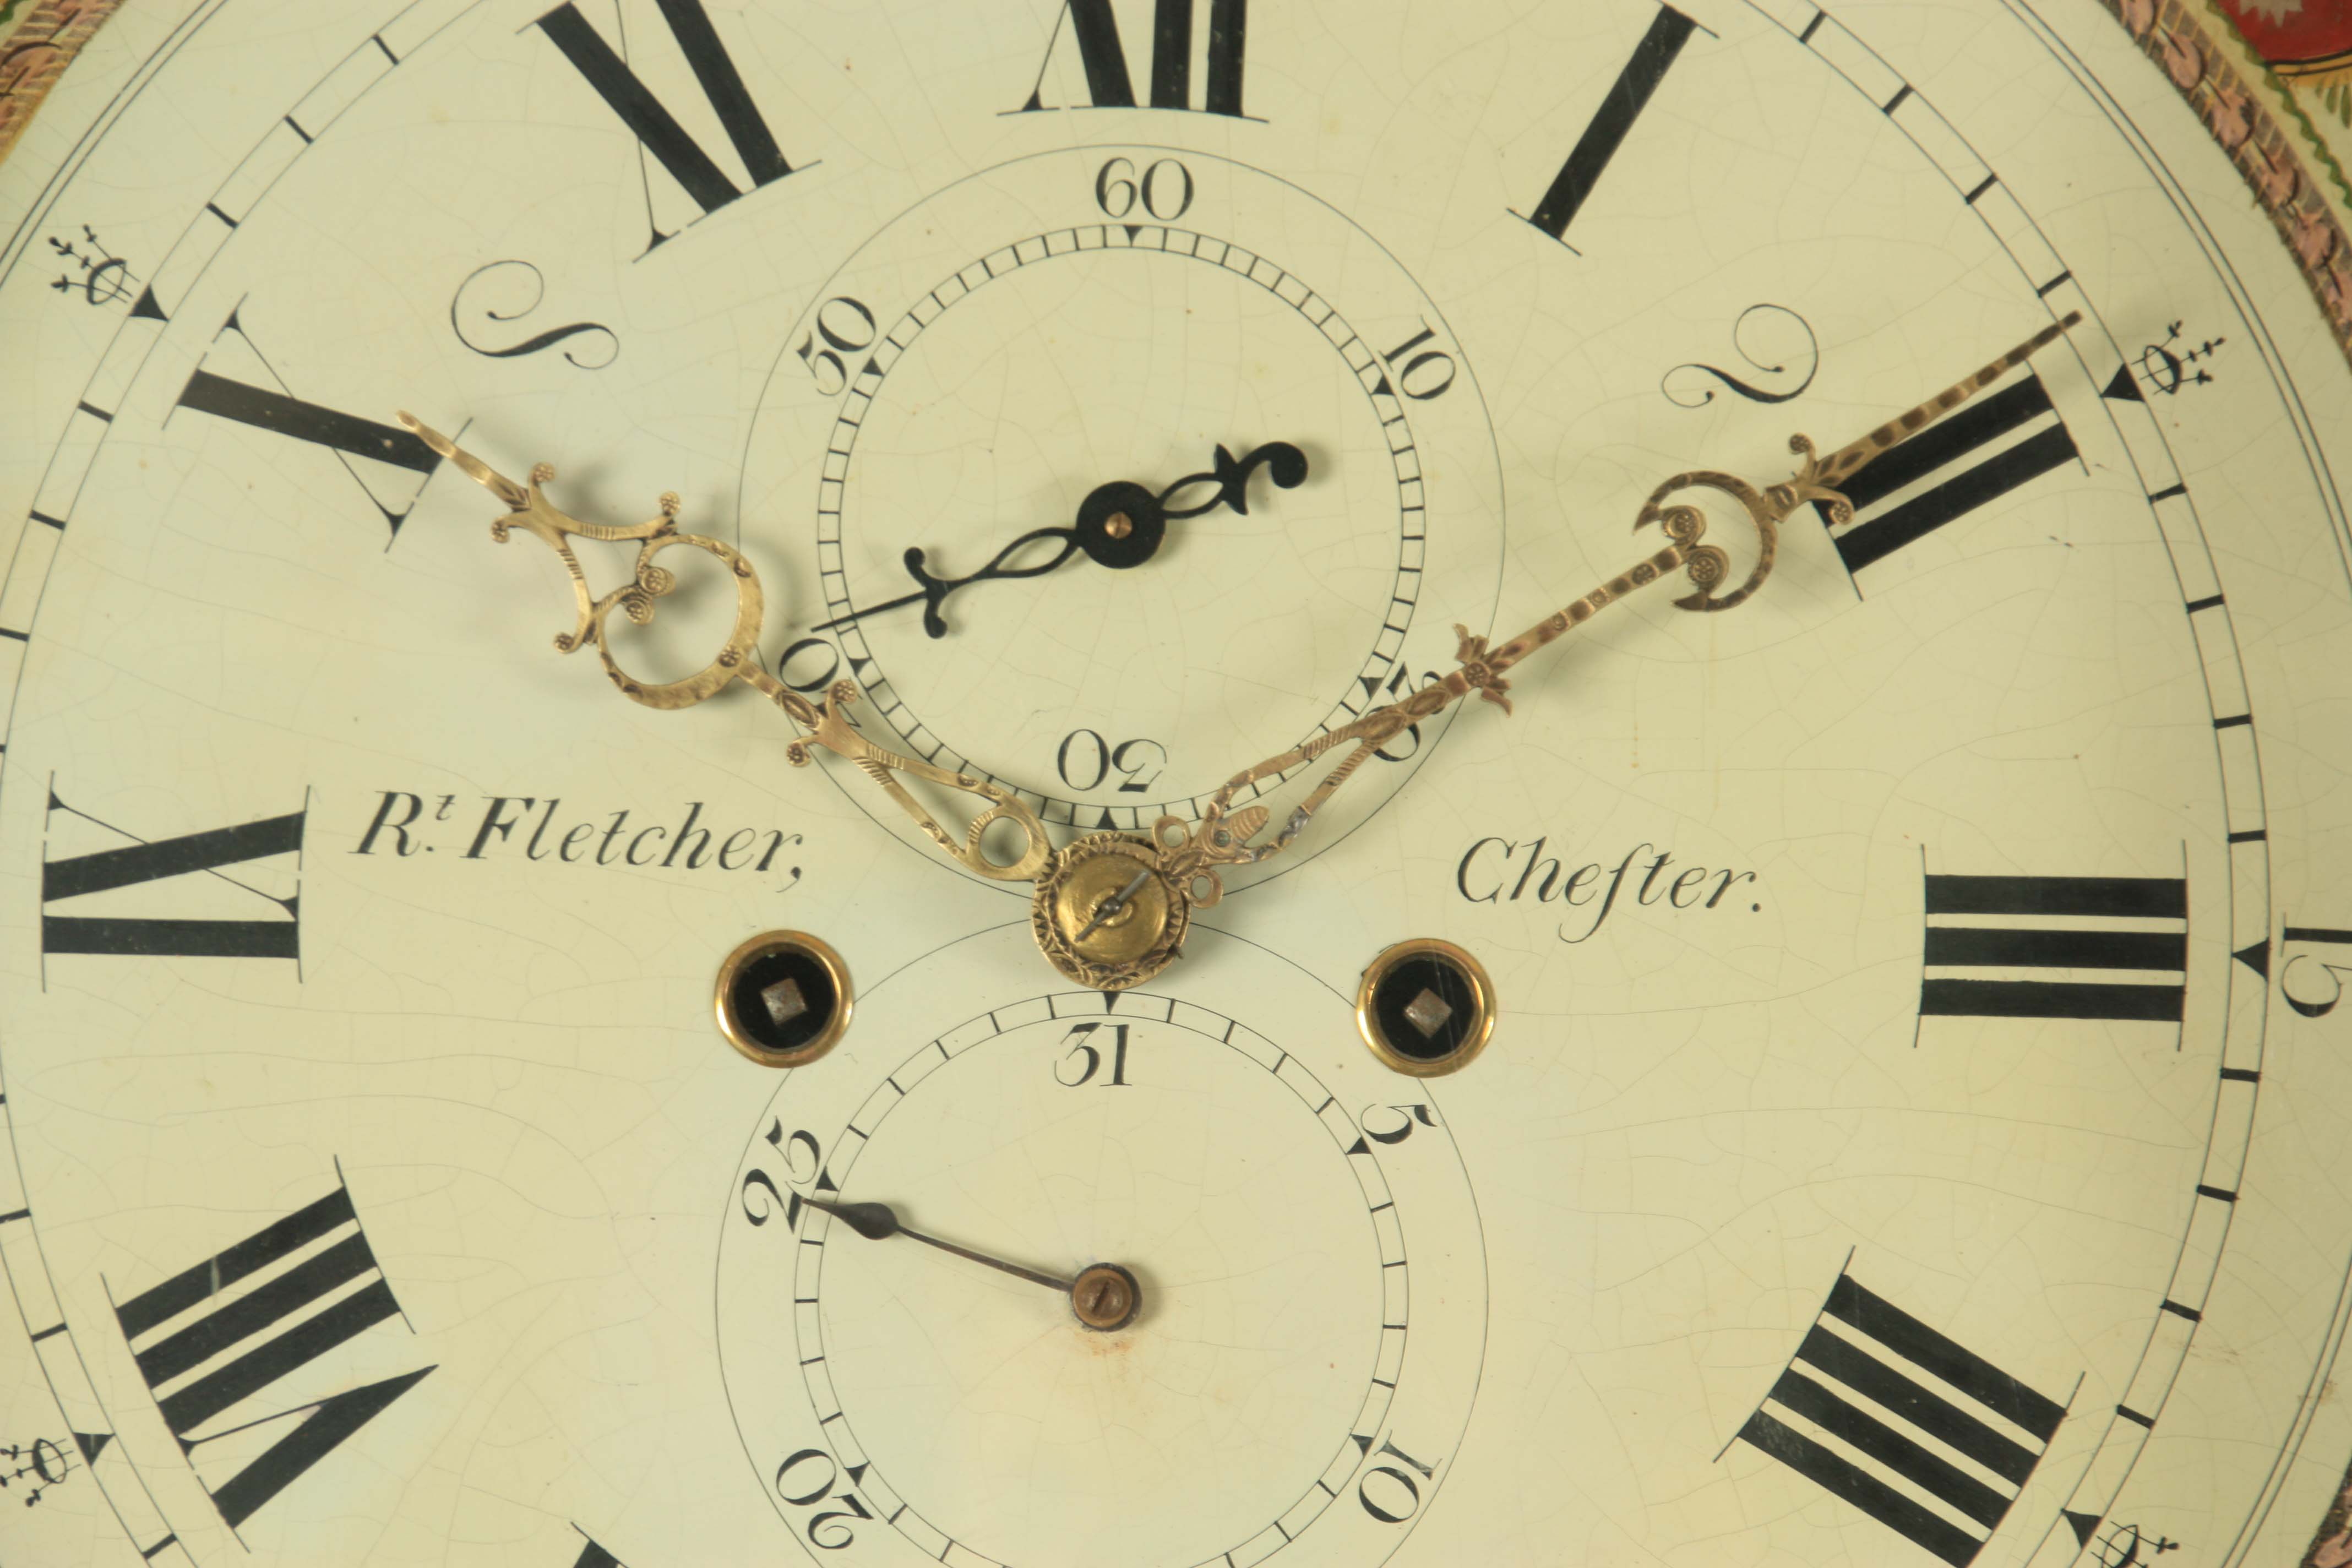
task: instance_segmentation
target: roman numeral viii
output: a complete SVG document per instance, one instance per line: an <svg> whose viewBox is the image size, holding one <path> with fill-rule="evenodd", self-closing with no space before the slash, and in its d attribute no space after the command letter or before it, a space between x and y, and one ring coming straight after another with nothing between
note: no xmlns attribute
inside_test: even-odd
<svg viewBox="0 0 2352 1568"><path fill-rule="evenodd" d="M1110 0L1066 0L1031 95L1017 113L1059 107L1044 102L1047 73L1051 71L1065 24L1080 57L1088 98L1095 108L1135 108L1139 103ZM1195 37L1193 0L1154 0L1149 104L1150 109L1193 110L1192 68ZM1199 110L1244 118L1243 86L1248 0L1209 0L1205 88Z"/></svg>
<svg viewBox="0 0 2352 1568"><path fill-rule="evenodd" d="M1926 932L1920 1015L2179 1022L2184 1011L2187 921L2186 882L2179 879L1927 875L1926 879ZM2069 971L2098 974L2096 979L1967 977L1935 972L1952 969ZM2154 973L2168 976L2160 980L2126 977Z"/></svg>
<svg viewBox="0 0 2352 1568"><path fill-rule="evenodd" d="M193 1462L199 1446L301 1411L298 1424L216 1487L204 1480L225 1521L236 1528L433 1370L426 1368L237 1421L209 1434L199 1429L401 1311L362 1233L347 1191L340 1185L329 1194L119 1306L119 1322L164 1419Z"/></svg>
<svg viewBox="0 0 2352 1568"><path fill-rule="evenodd" d="M1853 524L1832 537L1834 544L1850 574L1857 573L2011 491L2077 458L2077 451L2039 378L2029 372L2021 381L1973 403L1879 456L1849 479L1843 490L1856 512ZM1891 506L1879 507L1889 498L1924 481L1926 486ZM1829 520L1828 503L1816 502L1825 522Z"/></svg>
<svg viewBox="0 0 2352 1568"><path fill-rule="evenodd" d="M52 789L47 805L52 846L68 821L89 824L132 841L127 845L47 859L42 868L42 945L45 954L85 954L299 959L299 892L281 896L265 891L223 868L267 858L300 853L307 809L230 826L151 841L140 839L67 805ZM52 907L78 898L154 884L203 873L276 909L280 914L263 918L167 918L145 915L52 913Z"/></svg>
<svg viewBox="0 0 2352 1568"><path fill-rule="evenodd" d="M1970 1564L2013 1503L2065 1415L2065 1408L1842 1274L1795 1356L1738 1436L1956 1568ZM1973 1462L1970 1470L1944 1457L1948 1451Z"/></svg>
<svg viewBox="0 0 2352 1568"><path fill-rule="evenodd" d="M1525 220L1565 244L1567 230L1698 25L1669 5L1662 7L1534 210Z"/></svg>
<svg viewBox="0 0 2352 1568"><path fill-rule="evenodd" d="M566 2L537 18L536 24L648 151L707 215L749 194L730 178L571 2ZM751 189L761 188L794 173L747 89L740 71L719 40L701 0L656 0L659 11L747 172ZM650 249L674 236L651 224Z"/></svg>

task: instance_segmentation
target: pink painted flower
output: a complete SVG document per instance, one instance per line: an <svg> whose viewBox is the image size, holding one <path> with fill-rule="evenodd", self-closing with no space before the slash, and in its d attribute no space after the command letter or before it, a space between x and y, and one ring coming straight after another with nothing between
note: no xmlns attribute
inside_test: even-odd
<svg viewBox="0 0 2352 1568"><path fill-rule="evenodd" d="M2203 79L2206 68L2201 53L2192 42L2168 32L2163 40L2163 63L2168 73L2182 91L2191 90Z"/></svg>

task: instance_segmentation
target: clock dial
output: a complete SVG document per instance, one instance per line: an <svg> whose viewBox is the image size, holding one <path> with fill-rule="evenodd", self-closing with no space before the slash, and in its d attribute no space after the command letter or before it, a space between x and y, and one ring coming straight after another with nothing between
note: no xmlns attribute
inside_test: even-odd
<svg viewBox="0 0 2352 1568"><path fill-rule="evenodd" d="M2347 931L2335 820L2352 627L2341 495L2352 379L2201 132L2108 20L1989 4L1317 7L1079 0L983 15L668 1L231 5L117 19L134 49L76 151L21 148L0 184L29 216L0 262L0 321L36 351L11 386L0 805L0 1252L13 1296L0 1555L72 1563L1155 1563L2253 1562L2301 1548L2352 1439L2326 1388L2343 1323L2334 1123ZM1132 990L1082 990L1039 962L1024 882L964 874L877 783L948 811L938 779L795 742L813 702L874 746L1015 798L1055 851L1039 877L1097 930L1140 921L1138 835L1197 824L1226 780L1448 678L1485 690L1390 739L1309 821L1294 814L1345 752L1244 785L1229 829L1297 844L1183 909ZM496 549L477 463L531 481L589 528L563 544L635 693L607 691L539 548ZM1642 584L1643 500L1674 479L1752 595L1709 614ZM1972 394L1762 531L1736 505L1968 376ZM730 956L770 930L814 937L824 984L743 983ZM713 1006L762 1007L790 1050L732 1049ZM758 702L713 656L756 600ZM677 712L621 700L710 668L717 693ZM1499 674L1494 650L1530 621L1563 635ZM658 518L709 547L632 555ZM49 287L68 243L110 286Z"/></svg>

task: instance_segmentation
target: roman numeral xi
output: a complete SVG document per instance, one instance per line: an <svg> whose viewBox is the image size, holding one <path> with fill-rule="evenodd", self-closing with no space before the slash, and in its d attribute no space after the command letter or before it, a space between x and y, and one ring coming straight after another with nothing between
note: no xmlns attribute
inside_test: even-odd
<svg viewBox="0 0 2352 1568"><path fill-rule="evenodd" d="M255 1426L297 1415L296 1424L216 1487L198 1473L225 1521L236 1529L435 1369L429 1367L275 1410L242 1411L245 1402L308 1370L356 1336L401 1312L376 1263L344 1187L333 1192L117 1307L120 1326L167 1424L194 1462L200 1447Z"/></svg>
<svg viewBox="0 0 2352 1568"><path fill-rule="evenodd" d="M235 826L150 841L140 838L67 805L52 789L47 805L50 843L56 843L63 815L131 841L119 847L46 859L42 878L42 944L43 953L299 959L299 891L282 897L253 886L232 870L242 864L280 855L299 857L308 808ZM161 889L179 879L201 875L216 879L277 912L252 918L187 918L119 911L142 900L131 893L106 902L107 913L56 913L52 910L78 899L130 889Z"/></svg>
<svg viewBox="0 0 2352 1568"><path fill-rule="evenodd" d="M2064 1407L1842 1274L1794 1358L1737 1436L1956 1568L1970 1564L2013 1504L2066 1413ZM1964 1468L1943 1457L1946 1450L1965 1457L1977 1469Z"/></svg>

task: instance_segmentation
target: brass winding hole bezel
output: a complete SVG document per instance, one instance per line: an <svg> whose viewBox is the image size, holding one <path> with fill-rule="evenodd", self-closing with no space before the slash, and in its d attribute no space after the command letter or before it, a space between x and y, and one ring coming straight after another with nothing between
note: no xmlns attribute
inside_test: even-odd
<svg viewBox="0 0 2352 1568"><path fill-rule="evenodd" d="M1477 959L1463 948L1438 939L1423 937L1386 947L1364 971L1355 1001L1358 1030L1375 1057L1393 1071L1417 1078L1436 1078L1460 1071L1476 1058L1491 1037L1497 1012L1491 978ZM1441 1024L1448 1042L1433 1050L1431 1037L1398 1029L1391 1015L1402 1010L1382 987L1430 973L1433 966L1453 981L1442 988L1454 994L1442 999L1448 1011Z"/></svg>
<svg viewBox="0 0 2352 1568"><path fill-rule="evenodd" d="M837 952L821 939L799 931L774 931L758 934L737 946L720 964L714 985L713 1010L719 1032L740 1055L763 1067L787 1068L807 1065L828 1054L845 1035L854 1011L854 994L846 966ZM831 990L829 1013L810 1035L784 1046L770 1044L741 1014L749 997L738 990L763 960L784 959L784 968L800 970L800 978L820 975Z"/></svg>

